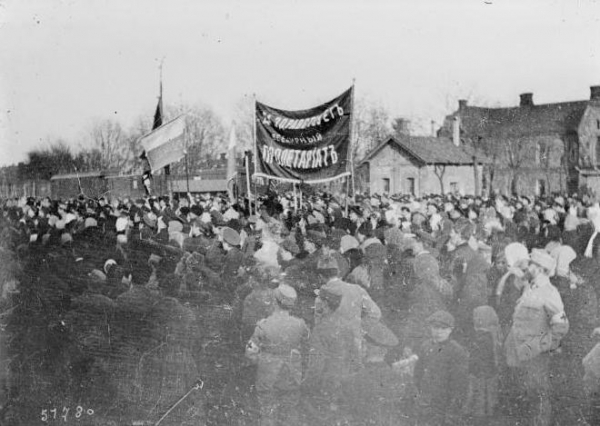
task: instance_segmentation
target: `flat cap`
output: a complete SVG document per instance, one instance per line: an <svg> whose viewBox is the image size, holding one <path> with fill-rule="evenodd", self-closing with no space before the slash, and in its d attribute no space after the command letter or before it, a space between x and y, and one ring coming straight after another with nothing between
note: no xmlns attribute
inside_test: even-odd
<svg viewBox="0 0 600 426"><path fill-rule="evenodd" d="M275 298L284 306L294 306L296 302L297 298L297 294L294 288L286 284L279 284L279 286L275 289L274 294Z"/></svg>
<svg viewBox="0 0 600 426"><path fill-rule="evenodd" d="M227 227L223 227L221 232L222 232L223 241L224 241L230 245L234 246L238 246L241 242L241 238L238 232L231 228Z"/></svg>
<svg viewBox="0 0 600 426"><path fill-rule="evenodd" d="M455 322L454 317L447 311L441 310L437 311L429 317L428 317L427 321L430 325L434 326L438 326L448 328L454 328Z"/></svg>

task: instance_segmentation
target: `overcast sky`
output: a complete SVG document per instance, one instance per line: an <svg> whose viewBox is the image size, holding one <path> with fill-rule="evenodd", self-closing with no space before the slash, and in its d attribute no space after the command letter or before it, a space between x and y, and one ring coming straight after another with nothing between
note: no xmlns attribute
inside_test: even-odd
<svg viewBox="0 0 600 426"><path fill-rule="evenodd" d="M0 166L25 160L27 151L47 144L49 139L64 138L75 147L95 120L114 117L127 129L140 114L153 115L158 92L158 63L164 58L164 97L166 103L202 103L212 107L228 125L238 100L255 93L258 100L283 109L303 109L336 96L355 82L356 96L380 103L394 116L407 116L424 129L431 119L439 123L455 106L456 98L466 98L490 105L516 105L520 93L533 91L535 103L588 99L590 85L600 85L600 1L446 0L383 1L335 0L238 0L160 0L0 0Z"/></svg>

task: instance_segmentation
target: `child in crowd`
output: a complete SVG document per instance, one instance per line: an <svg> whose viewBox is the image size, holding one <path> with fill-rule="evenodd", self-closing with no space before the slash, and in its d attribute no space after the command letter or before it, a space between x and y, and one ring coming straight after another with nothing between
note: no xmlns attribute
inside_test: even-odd
<svg viewBox="0 0 600 426"><path fill-rule="evenodd" d="M469 347L469 389L465 406L465 414L471 418L473 425L489 424L489 418L493 415L498 402L498 382L502 340L501 330L498 316L493 308L489 306L481 306L474 309L473 317L475 333Z"/></svg>
<svg viewBox="0 0 600 426"><path fill-rule="evenodd" d="M464 402L468 387L468 379L469 359L468 352L454 340L450 336L455 326L454 316L445 311L437 311L427 319L430 327L431 338L425 341L419 353L419 358L415 370L415 383L418 393L417 397L419 424L426 426L446 426L457 425L461 423Z"/></svg>

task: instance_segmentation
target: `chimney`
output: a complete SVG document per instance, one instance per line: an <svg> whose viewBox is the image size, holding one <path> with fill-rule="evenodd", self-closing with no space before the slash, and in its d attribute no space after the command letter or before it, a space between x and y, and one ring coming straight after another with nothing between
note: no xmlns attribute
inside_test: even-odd
<svg viewBox="0 0 600 426"><path fill-rule="evenodd" d="M596 85L598 86L591 86L590 89L590 100L600 100L600 86Z"/></svg>
<svg viewBox="0 0 600 426"><path fill-rule="evenodd" d="M533 93L522 93L524 94L520 94L520 105L521 107L528 106L532 106L534 105L533 100Z"/></svg>
<svg viewBox="0 0 600 426"><path fill-rule="evenodd" d="M453 119L453 142L455 146L459 147L460 145L460 116L455 116Z"/></svg>
<svg viewBox="0 0 600 426"><path fill-rule="evenodd" d="M463 99L461 99L458 101L459 105L459 110L462 110L467 107L467 100Z"/></svg>
<svg viewBox="0 0 600 426"><path fill-rule="evenodd" d="M432 119L430 123L431 125L431 133L432 137L436 137L437 135L436 126L436 122L433 120Z"/></svg>
<svg viewBox="0 0 600 426"><path fill-rule="evenodd" d="M220 153L220 159L218 159L222 162L226 162L227 161L226 158L226 153Z"/></svg>
<svg viewBox="0 0 600 426"><path fill-rule="evenodd" d="M397 135L401 135L406 136L410 135L410 131L409 127L410 123L408 119L402 118L397 118L394 123L395 132Z"/></svg>

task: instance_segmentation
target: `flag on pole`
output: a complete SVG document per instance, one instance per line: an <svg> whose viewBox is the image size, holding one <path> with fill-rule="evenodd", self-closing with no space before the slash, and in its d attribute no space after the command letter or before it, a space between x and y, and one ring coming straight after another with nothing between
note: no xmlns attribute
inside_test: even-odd
<svg viewBox="0 0 600 426"><path fill-rule="evenodd" d="M175 119L159 127L141 138L140 142L144 148L151 170L155 171L172 163L178 161L185 156L185 142L184 138L185 124L185 115L181 115Z"/></svg>
<svg viewBox="0 0 600 426"><path fill-rule="evenodd" d="M154 130L161 126L163 122L163 108L162 91L163 93L162 86L162 80L160 81L159 98L153 120L152 130ZM142 160L147 160L146 150L143 150L139 157ZM149 172L149 170L146 170L147 168L146 164L144 164L145 174ZM151 177L151 173L149 173L150 179Z"/></svg>
<svg viewBox="0 0 600 426"><path fill-rule="evenodd" d="M163 108L162 87L162 80L160 83L160 89L159 98L154 117L152 130L154 130L161 126L163 122Z"/></svg>
<svg viewBox="0 0 600 426"><path fill-rule="evenodd" d="M227 185L229 197L231 202L233 203L235 202L234 195L234 180L237 174L236 167L236 150L237 140L236 135L235 126L232 126L229 137L228 151L227 158Z"/></svg>

